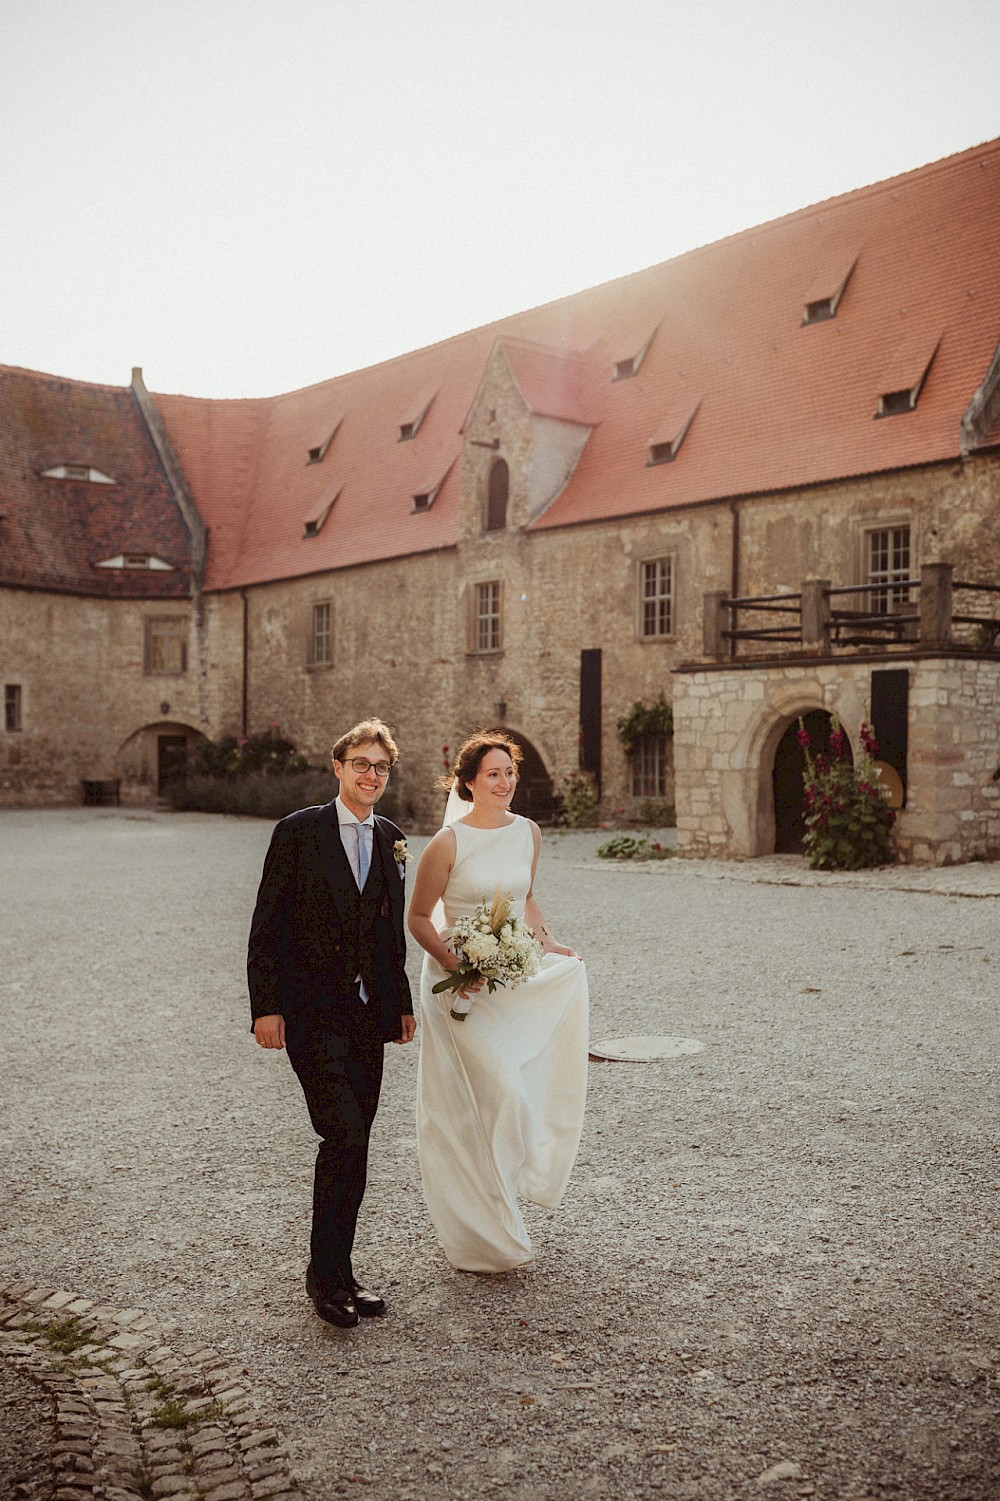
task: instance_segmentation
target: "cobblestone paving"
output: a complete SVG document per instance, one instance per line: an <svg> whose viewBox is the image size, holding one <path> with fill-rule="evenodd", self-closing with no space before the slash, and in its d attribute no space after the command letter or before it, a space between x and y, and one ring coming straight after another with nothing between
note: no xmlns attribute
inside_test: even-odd
<svg viewBox="0 0 1000 1501"><path fill-rule="evenodd" d="M113 809L0 813L0 1501L268 1500L471 1501L746 1501L763 1494L828 1501L994 1501L1000 1496L996 1137L1000 865L823 876L793 859L610 866L594 857L600 833L548 837L538 886L553 929L585 954L591 979L593 1039L659 1032L698 1040L703 1051L652 1065L593 1063L582 1151L560 1211L528 1210L538 1262L503 1279L464 1277L445 1266L423 1209L412 1134L417 1049L390 1048L359 1244L361 1276L389 1298L390 1317L344 1333L317 1321L302 1288L314 1138L288 1060L256 1050L249 1036L243 970L247 925L270 827L260 822Z"/></svg>
<svg viewBox="0 0 1000 1501"><path fill-rule="evenodd" d="M0 1289L0 1355L50 1397L53 1408L52 1436L47 1475L41 1468L14 1493L61 1501L145 1501L155 1497L180 1501L303 1501L290 1475L286 1452L277 1431L261 1422L244 1383L244 1372L233 1368L212 1349L197 1342L186 1344L174 1325L163 1327L138 1309L114 1310L68 1292L14 1283Z"/></svg>

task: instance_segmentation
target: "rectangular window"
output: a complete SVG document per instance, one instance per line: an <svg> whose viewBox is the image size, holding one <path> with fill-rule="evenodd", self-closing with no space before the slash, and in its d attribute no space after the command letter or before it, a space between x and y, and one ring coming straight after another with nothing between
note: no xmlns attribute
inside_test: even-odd
<svg viewBox="0 0 1000 1501"><path fill-rule="evenodd" d="M645 735L637 740L631 753L631 791L633 796L644 798L661 798L667 795L668 748L669 737L664 735Z"/></svg>
<svg viewBox="0 0 1000 1501"><path fill-rule="evenodd" d="M501 647L501 581L491 581L475 585L475 609L473 639L475 653L487 653L499 651Z"/></svg>
<svg viewBox="0 0 1000 1501"><path fill-rule="evenodd" d="M5 730L9 732L18 732L22 730L22 692L20 684L6 684L4 690Z"/></svg>
<svg viewBox="0 0 1000 1501"><path fill-rule="evenodd" d="M673 632L673 596L672 559L668 557L641 563L641 634L644 639L670 636Z"/></svg>
<svg viewBox="0 0 1000 1501"><path fill-rule="evenodd" d="M332 608L329 602L313 604L309 659L310 665L317 666L331 665L332 661Z"/></svg>
<svg viewBox="0 0 1000 1501"><path fill-rule="evenodd" d="M176 617L150 617L145 622L144 671L149 675L176 675L187 672L187 654L188 622L186 618Z"/></svg>
<svg viewBox="0 0 1000 1501"><path fill-rule="evenodd" d="M866 582L874 586L869 595L869 609L872 614L890 614L904 610L910 601L909 589L901 585L910 578L911 562L910 529L907 525L868 531L866 541Z"/></svg>

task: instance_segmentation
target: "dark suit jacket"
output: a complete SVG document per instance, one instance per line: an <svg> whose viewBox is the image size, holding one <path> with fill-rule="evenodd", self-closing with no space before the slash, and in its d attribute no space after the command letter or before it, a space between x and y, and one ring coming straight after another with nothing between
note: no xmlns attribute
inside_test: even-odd
<svg viewBox="0 0 1000 1501"><path fill-rule="evenodd" d="M359 892L339 831L336 804L332 803L296 811L276 824L264 865L248 946L248 976L252 1017L280 1013L290 1026L310 1015L334 1023L358 1005L353 981L361 970L370 1004L377 1006L386 1042L401 1037L401 1014L413 1012L405 970L404 883L393 857L394 841L404 838L399 827L375 814L371 873L363 896Z"/></svg>

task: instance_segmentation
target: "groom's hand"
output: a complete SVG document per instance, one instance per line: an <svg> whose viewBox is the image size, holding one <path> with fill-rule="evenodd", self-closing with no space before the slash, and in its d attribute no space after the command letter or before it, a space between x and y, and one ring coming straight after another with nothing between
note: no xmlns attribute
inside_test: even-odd
<svg viewBox="0 0 1000 1501"><path fill-rule="evenodd" d="M416 1026L415 1016L411 1014L403 1014L401 1020L401 1033L400 1037L394 1040L397 1044L402 1045L411 1042L415 1036Z"/></svg>
<svg viewBox="0 0 1000 1501"><path fill-rule="evenodd" d="M261 1047L272 1049L281 1049L285 1047L285 1021L282 1014L271 1014L256 1018L254 1025L254 1033L256 1040Z"/></svg>

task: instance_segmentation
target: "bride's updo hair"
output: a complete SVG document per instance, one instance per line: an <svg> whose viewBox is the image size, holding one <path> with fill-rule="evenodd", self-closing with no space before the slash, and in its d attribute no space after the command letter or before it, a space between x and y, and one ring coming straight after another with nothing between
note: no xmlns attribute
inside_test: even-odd
<svg viewBox="0 0 1000 1501"><path fill-rule="evenodd" d="M453 773L444 778L444 784L448 789L453 786L460 799L471 803L473 799L471 792L466 784L474 779L485 756L492 750L505 751L510 757L517 775L523 758L521 747L515 740L502 732L478 731L468 738L460 748L455 761Z"/></svg>

